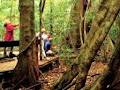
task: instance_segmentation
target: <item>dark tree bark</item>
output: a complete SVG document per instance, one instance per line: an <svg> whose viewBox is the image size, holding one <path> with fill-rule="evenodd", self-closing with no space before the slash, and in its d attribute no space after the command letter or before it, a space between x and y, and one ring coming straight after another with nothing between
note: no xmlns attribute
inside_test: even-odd
<svg viewBox="0 0 120 90"><path fill-rule="evenodd" d="M90 67L97 52L102 44L110 29L115 19L118 14L120 7L119 8L120 3L118 3L120 0L113 0L115 1L107 0L103 0L103 1L100 6L95 18L93 21L90 31L87 36L87 38L85 42L81 48L80 47L80 52L78 58L76 60L76 67L78 68L74 70L76 70L75 72L73 71L74 69L72 69L66 72L64 76L61 78L60 82L55 85L55 90L61 90L61 89L66 87L76 76L77 75L77 80L75 86L76 84L75 90L79 90L83 87L84 87L86 81L86 77L88 73ZM77 74L71 74L73 73L73 72ZM65 76L67 77L64 77Z"/></svg>
<svg viewBox="0 0 120 90"><path fill-rule="evenodd" d="M14 83L17 85L21 84L22 82L26 82L25 86L26 85L28 86L36 84L38 82L39 76L38 60L38 56L36 54L37 51L36 44L35 32L34 27L35 27L34 22L34 0L19 0L19 4L20 16L20 53L18 57L18 63L15 69L15 74ZM39 89L34 88L33 90L35 89L37 90Z"/></svg>

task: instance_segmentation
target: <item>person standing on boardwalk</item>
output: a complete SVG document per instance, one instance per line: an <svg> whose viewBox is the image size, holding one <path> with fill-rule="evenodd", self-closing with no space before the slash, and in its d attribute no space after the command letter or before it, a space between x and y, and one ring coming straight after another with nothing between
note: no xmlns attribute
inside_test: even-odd
<svg viewBox="0 0 120 90"><path fill-rule="evenodd" d="M8 21L4 23L5 32L4 37L4 41L8 41L9 42L14 41L14 31L18 25L11 23L8 19ZM9 56L13 56L14 55L13 52L13 47L11 47L10 51ZM6 46L4 49L4 56L7 56L6 51L7 53Z"/></svg>

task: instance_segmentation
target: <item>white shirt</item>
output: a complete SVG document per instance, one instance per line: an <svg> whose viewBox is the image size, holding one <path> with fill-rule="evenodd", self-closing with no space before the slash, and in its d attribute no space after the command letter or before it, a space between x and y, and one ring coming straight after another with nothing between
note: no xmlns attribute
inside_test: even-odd
<svg viewBox="0 0 120 90"><path fill-rule="evenodd" d="M43 32L41 36L43 40L44 40L48 39L48 35L44 33Z"/></svg>

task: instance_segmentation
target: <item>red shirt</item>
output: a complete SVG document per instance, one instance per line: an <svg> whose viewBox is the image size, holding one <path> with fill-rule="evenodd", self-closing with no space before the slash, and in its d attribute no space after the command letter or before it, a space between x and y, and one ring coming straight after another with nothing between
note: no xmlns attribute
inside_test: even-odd
<svg viewBox="0 0 120 90"><path fill-rule="evenodd" d="M4 38L5 41L13 41L14 40L14 36L13 35L16 25L14 25L11 23L6 23L5 26L5 30L6 30Z"/></svg>

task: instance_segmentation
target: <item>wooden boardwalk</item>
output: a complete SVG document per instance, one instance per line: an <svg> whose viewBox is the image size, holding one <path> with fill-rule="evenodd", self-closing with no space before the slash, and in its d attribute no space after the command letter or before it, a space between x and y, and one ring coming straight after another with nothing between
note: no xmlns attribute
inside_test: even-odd
<svg viewBox="0 0 120 90"><path fill-rule="evenodd" d="M15 58L13 59L7 58L5 59L0 61L0 72L4 72L13 70L17 64L18 60Z"/></svg>
<svg viewBox="0 0 120 90"><path fill-rule="evenodd" d="M14 70L15 66L16 66L18 61L17 58L5 58L7 59L0 60L0 72L4 72ZM42 60L39 61L39 68L42 68L49 64L53 63L54 62L59 62L59 58L56 54L54 57L48 57L47 61L46 59Z"/></svg>

